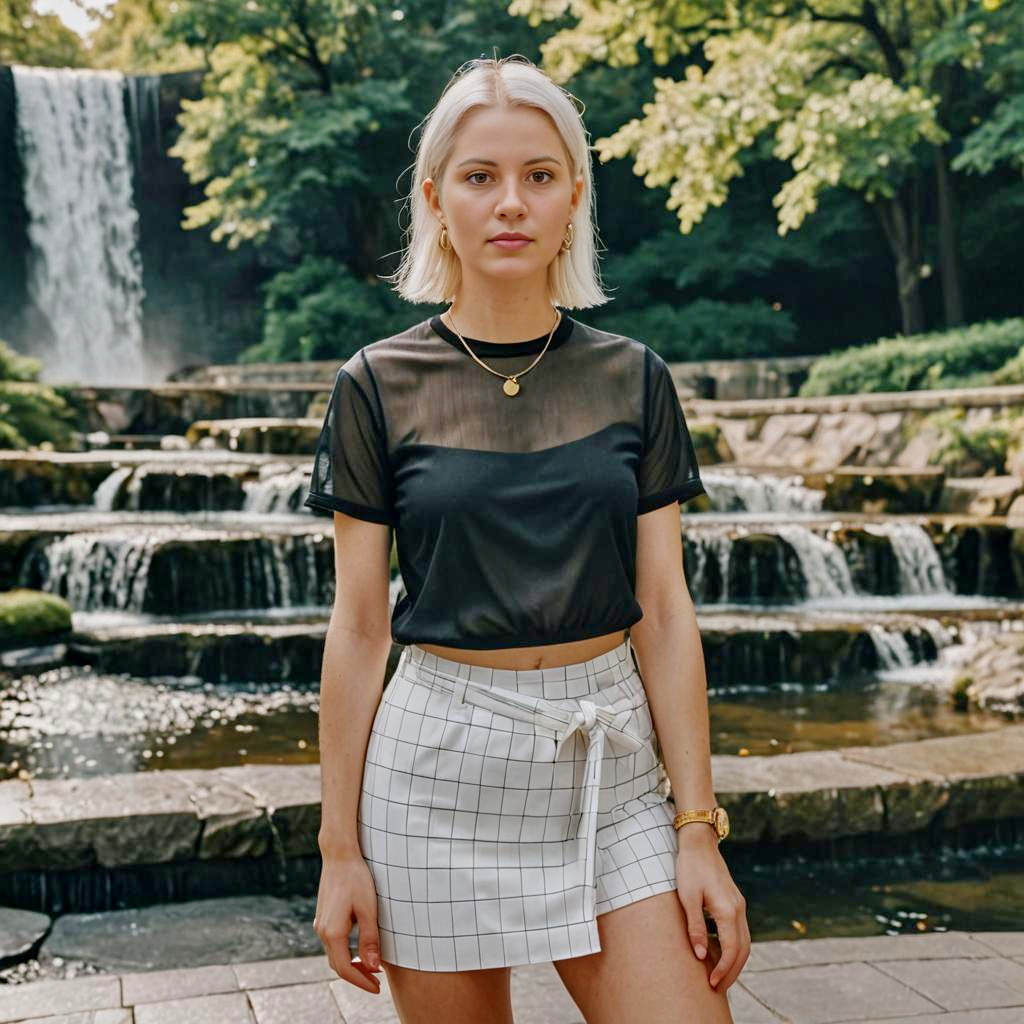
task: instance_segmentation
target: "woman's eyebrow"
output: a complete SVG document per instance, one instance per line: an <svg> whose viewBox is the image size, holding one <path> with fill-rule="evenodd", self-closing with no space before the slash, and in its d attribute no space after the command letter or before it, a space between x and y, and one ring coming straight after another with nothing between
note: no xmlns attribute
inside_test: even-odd
<svg viewBox="0 0 1024 1024"><path fill-rule="evenodd" d="M469 158L459 162L456 166L460 167L468 163L472 163L483 164L491 166L498 166L496 161L480 158ZM526 165L542 162L546 162L561 163L558 159L552 156L543 156L530 159L523 162Z"/></svg>

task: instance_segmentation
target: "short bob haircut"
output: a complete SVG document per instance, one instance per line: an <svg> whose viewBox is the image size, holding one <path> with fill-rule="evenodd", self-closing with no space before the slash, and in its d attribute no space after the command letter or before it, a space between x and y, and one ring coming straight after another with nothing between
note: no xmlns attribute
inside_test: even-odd
<svg viewBox="0 0 1024 1024"><path fill-rule="evenodd" d="M391 283L402 297L413 303L450 303L461 278L461 264L453 249L442 250L438 244L440 225L423 197L422 184L428 176L439 183L453 151L460 120L474 108L533 107L549 115L559 133L569 164L571 181L581 173L585 184L573 220L573 243L569 252L560 251L549 267L548 287L550 303L567 308L586 308L609 302L600 282L596 251L597 230L594 218L594 192L587 132L574 98L524 55L514 54L504 58L479 58L467 62L455 72L427 117L416 155L414 179L407 201L412 213L406 233L406 246L396 273L381 278Z"/></svg>

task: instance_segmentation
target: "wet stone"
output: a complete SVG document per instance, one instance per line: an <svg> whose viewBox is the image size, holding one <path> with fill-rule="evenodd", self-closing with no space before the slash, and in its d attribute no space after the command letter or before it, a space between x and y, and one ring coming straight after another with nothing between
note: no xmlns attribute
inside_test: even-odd
<svg viewBox="0 0 1024 1024"><path fill-rule="evenodd" d="M65 915L56 920L44 947L49 955L81 959L110 972L160 970L215 964L229 964L291 956L312 956L323 952L322 944L313 928L316 897L287 899L271 896L244 896L169 904L100 913Z"/></svg>
<svg viewBox="0 0 1024 1024"><path fill-rule="evenodd" d="M32 948L44 937L51 924L51 918L45 914L14 908L0 907L0 963L16 960L27 955Z"/></svg>

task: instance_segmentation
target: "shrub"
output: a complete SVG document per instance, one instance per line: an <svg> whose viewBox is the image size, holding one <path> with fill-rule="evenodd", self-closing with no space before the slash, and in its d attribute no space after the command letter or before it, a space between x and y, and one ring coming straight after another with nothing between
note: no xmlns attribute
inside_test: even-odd
<svg viewBox="0 0 1024 1024"><path fill-rule="evenodd" d="M36 381L42 365L37 359L20 355L0 339L0 448L22 449L47 444L57 447L69 447L75 413L59 391L50 386Z"/></svg>
<svg viewBox="0 0 1024 1024"><path fill-rule="evenodd" d="M976 386L1010 382L996 379L1005 366L1017 362L1024 339L1024 318L1010 318L1002 321L987 321L947 331L925 333L908 337L883 338L871 344L834 352L816 361L800 390L802 396L902 391Z"/></svg>

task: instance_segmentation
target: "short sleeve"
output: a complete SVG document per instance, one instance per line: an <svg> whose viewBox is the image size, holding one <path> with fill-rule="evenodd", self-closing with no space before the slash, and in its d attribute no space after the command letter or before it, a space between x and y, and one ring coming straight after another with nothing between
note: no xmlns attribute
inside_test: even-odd
<svg viewBox="0 0 1024 1024"><path fill-rule="evenodd" d="M316 512L332 513L336 510L361 519L387 524L394 524L386 435L383 416L371 377L362 373L351 362L339 370L333 387L316 449L309 491L304 503ZM366 383L357 380L354 373L359 373Z"/></svg>
<svg viewBox="0 0 1024 1024"><path fill-rule="evenodd" d="M644 448L638 470L638 516L674 501L685 501L706 491L701 480L692 438L687 427L674 382L667 364L656 352L648 348L645 353Z"/></svg>

